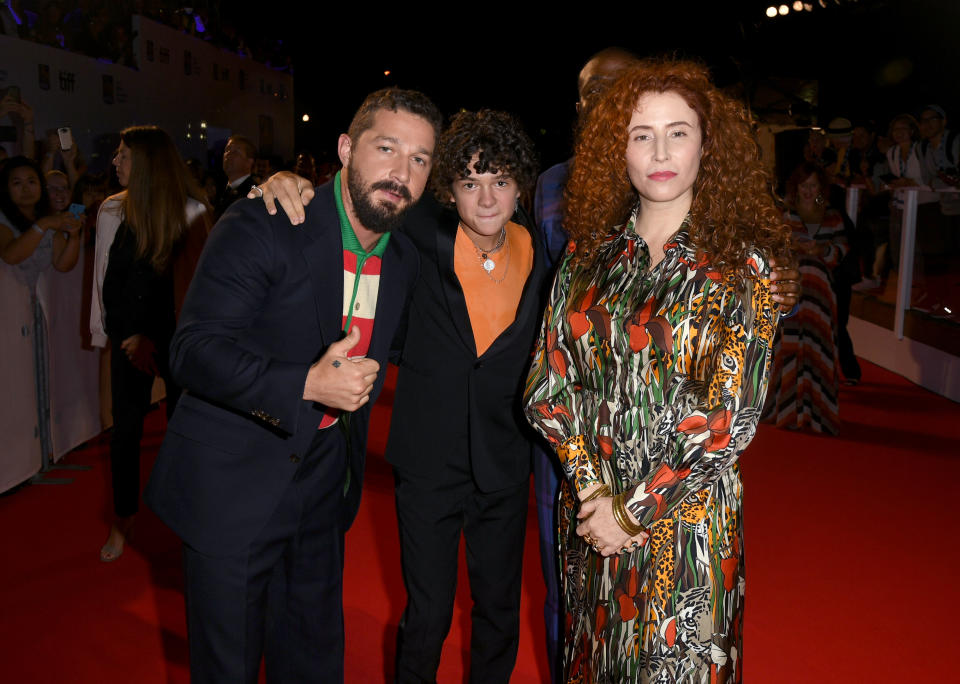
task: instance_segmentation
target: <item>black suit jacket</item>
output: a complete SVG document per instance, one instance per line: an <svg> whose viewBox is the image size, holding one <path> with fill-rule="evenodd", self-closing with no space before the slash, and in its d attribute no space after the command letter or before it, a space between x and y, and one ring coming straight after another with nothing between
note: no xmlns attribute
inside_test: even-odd
<svg viewBox="0 0 960 684"><path fill-rule="evenodd" d="M240 199L245 199L255 182L253 175L249 175L237 188L223 187L217 196L214 217L214 221L218 220L234 202Z"/></svg>
<svg viewBox="0 0 960 684"><path fill-rule="evenodd" d="M241 200L233 205L211 232L191 284L171 346L171 370L186 391L175 410L145 494L148 504L184 541L202 553L216 556L233 554L249 544L271 515L315 436L323 408L301 398L308 368L332 342L342 338L343 262L339 224L333 196L333 183L322 186L306 211L306 223L294 228L282 211L270 218L259 200ZM368 355L382 365L369 403L350 416L350 486L345 495L344 528L351 523L359 504L370 410L381 388L394 335L404 316L408 295L416 281L419 261L415 248L405 236L394 233L384 254L374 328Z"/></svg>
<svg viewBox="0 0 960 684"><path fill-rule="evenodd" d="M541 326L547 268L538 240L531 234L535 257L514 321L479 358L463 292L454 270L454 247L459 217L452 211L439 208L436 202L426 197L415 210L416 214L404 228L421 255L421 274L411 299L386 456L396 468L425 477L440 476L451 450L467 441L475 480L481 490L492 491L516 485L529 478L532 434L521 411L523 387L531 360L532 347Z"/></svg>

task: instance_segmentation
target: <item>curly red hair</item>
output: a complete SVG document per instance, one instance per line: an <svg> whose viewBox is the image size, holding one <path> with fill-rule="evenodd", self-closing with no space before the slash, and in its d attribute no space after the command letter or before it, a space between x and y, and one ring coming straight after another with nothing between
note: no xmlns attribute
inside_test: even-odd
<svg viewBox="0 0 960 684"><path fill-rule="evenodd" d="M590 110L578 136L575 156L565 194L567 204L565 226L577 247L577 260L595 249L611 230L626 221L639 196L628 179L625 153L628 142L628 125L640 95L647 93L677 92L698 115L702 136L702 151L691 210L690 240L700 254L706 256L714 268L746 274L747 252L755 248L767 255L788 254L788 232L772 197L769 178L759 159L759 148L743 106L714 87L705 67L690 61L644 60L626 70Z"/></svg>

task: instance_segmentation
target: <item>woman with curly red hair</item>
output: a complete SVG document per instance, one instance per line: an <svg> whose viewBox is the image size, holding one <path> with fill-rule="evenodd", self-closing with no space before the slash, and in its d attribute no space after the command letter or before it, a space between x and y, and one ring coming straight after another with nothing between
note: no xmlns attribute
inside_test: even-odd
<svg viewBox="0 0 960 684"><path fill-rule="evenodd" d="M747 117L740 105L713 87L706 69L689 62L647 61L627 70L592 109L580 133L567 194L566 225L573 239L554 283L526 392L527 419L553 444L566 475L559 522L561 566L566 607L564 665L567 681L667 682L740 681L743 592L741 485L736 460L754 435L765 393L778 311L770 296L768 257L788 253L788 232L774 203Z"/></svg>

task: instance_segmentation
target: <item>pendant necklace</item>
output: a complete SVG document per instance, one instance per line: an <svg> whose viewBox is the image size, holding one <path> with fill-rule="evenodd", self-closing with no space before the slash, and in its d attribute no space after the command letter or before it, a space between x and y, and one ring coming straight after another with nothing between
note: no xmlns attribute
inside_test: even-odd
<svg viewBox="0 0 960 684"><path fill-rule="evenodd" d="M505 245L506 231L505 225L501 230L496 243L490 250L482 250L471 240L481 263L481 265L487 276L496 283L502 282L509 264L509 251L506 255L507 259L504 269L504 276L499 279L493 278L492 271L496 268L497 264L491 256L499 251Z"/></svg>
<svg viewBox="0 0 960 684"><path fill-rule="evenodd" d="M480 258L483 268L488 274L495 269L497 263L489 256L500 250L504 244L506 233L505 227L503 227L493 248L486 250L481 250L474 242L474 246Z"/></svg>

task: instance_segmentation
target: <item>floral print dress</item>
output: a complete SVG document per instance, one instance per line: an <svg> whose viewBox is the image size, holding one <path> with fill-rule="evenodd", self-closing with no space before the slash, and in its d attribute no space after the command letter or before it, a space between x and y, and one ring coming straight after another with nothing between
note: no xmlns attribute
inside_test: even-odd
<svg viewBox="0 0 960 684"><path fill-rule="evenodd" d="M751 275L739 282L712 269L688 242L687 222L664 247L665 259L651 270L647 244L632 231L635 215L621 231L611 235L582 266L572 263L572 244L555 280L526 390L527 418L555 447L567 477L560 495L559 538L565 612L564 668L567 682L740 682L744 572L743 567L740 476L736 461L754 435L767 384L777 312L770 295L767 263L754 251L748 263ZM577 492L599 482L608 484L613 493L627 492L626 506L651 533L647 545L604 559L576 535Z"/></svg>

